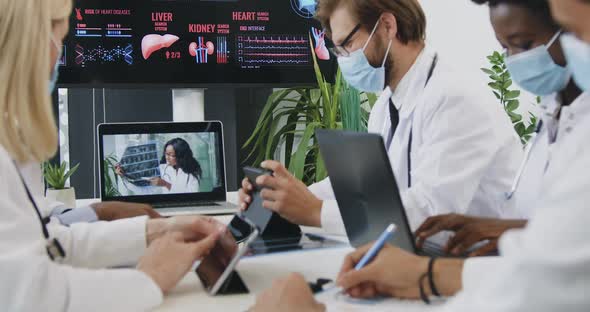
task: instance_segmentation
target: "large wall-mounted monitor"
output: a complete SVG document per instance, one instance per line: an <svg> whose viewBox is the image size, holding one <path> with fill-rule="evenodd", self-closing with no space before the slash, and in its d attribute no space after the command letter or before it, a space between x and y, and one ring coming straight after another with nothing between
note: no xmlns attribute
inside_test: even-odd
<svg viewBox="0 0 590 312"><path fill-rule="evenodd" d="M281 85L308 84L315 82L313 67L312 51L316 52L325 75L331 77L335 68L334 57L328 53L319 23L313 19L316 6L315 0L76 0L70 26L71 30L64 43L64 55L61 62L60 81L61 86L82 85L102 86L163 84L168 85L189 85L250 84Z"/></svg>

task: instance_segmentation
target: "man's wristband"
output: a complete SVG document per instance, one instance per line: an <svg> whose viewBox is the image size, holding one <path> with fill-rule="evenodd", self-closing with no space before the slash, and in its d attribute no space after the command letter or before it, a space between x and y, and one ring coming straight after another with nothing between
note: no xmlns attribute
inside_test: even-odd
<svg viewBox="0 0 590 312"><path fill-rule="evenodd" d="M423 302L428 305L430 304L430 301L427 294L426 293L424 287L424 280L428 277L428 273L427 272L423 274L422 274L419 280L419 283L420 297Z"/></svg>
<svg viewBox="0 0 590 312"><path fill-rule="evenodd" d="M437 257L431 257L429 261L427 275L430 288L433 295L437 297L441 297L441 295L436 286L434 282L433 269L436 258Z"/></svg>

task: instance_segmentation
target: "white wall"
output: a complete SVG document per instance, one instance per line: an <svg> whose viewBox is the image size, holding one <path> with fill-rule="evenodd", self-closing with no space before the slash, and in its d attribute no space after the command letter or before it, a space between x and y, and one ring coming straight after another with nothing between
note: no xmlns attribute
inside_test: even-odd
<svg viewBox="0 0 590 312"><path fill-rule="evenodd" d="M204 113L204 89L172 89L173 103L173 122L196 122L205 120Z"/></svg>
<svg viewBox="0 0 590 312"><path fill-rule="evenodd" d="M477 76L481 78L482 83L487 83L489 78L478 69L488 66L486 56L493 51L502 49L495 37L493 30L490 24L487 6L479 6L468 0L421 0L427 19L427 42L437 49L441 57L452 63L457 70L475 72Z"/></svg>
<svg viewBox="0 0 590 312"><path fill-rule="evenodd" d="M452 63L455 68L460 71L470 71L480 78L482 84L488 84L489 78L480 71L480 67L488 67L486 56L495 50L501 51L501 46L497 41L492 27L489 21L489 8L485 5L477 5L469 0L420 0L427 17L427 42L433 46L445 60ZM534 98L531 94L522 95L520 113L536 110L533 106Z"/></svg>

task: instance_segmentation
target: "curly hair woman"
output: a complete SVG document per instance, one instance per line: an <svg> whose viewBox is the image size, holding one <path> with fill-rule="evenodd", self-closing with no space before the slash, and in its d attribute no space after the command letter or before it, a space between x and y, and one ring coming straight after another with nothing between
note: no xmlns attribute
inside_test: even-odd
<svg viewBox="0 0 590 312"><path fill-rule="evenodd" d="M175 138L164 144L164 153L160 162L160 167L161 177L156 177L151 180L152 185L163 187L167 193L188 193L199 192L199 187L202 174L202 170L199 162L195 159L192 151L189 145L184 139L179 138Z"/></svg>

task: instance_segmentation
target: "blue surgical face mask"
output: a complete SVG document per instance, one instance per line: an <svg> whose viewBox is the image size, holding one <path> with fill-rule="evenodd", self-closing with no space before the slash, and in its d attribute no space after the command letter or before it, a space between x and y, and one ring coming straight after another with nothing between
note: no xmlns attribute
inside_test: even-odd
<svg viewBox="0 0 590 312"><path fill-rule="evenodd" d="M60 60L62 56L63 51L62 50L52 35L51 40L58 52L58 57L57 59L49 81L49 93L51 94L55 90L59 75L59 66Z"/></svg>
<svg viewBox="0 0 590 312"><path fill-rule="evenodd" d="M568 66L572 72L574 80L579 87L584 91L590 91L590 44L582 41L572 34L564 34L561 38L561 44L568 63Z"/></svg>
<svg viewBox="0 0 590 312"><path fill-rule="evenodd" d="M560 30L546 45L542 45L528 51L511 56L506 59L507 68L516 83L525 90L536 95L544 96L561 91L566 87L571 78L571 73L568 68L559 65L555 63L548 50L560 35Z"/></svg>
<svg viewBox="0 0 590 312"><path fill-rule="evenodd" d="M391 47L392 41L389 42L381 67L377 68L373 67L369 62L364 52L375 32L379 23L378 20L376 24L363 48L349 54L349 56L343 57L338 57L338 63L345 80L352 86L361 91L370 92L377 92L382 91L385 85L385 63Z"/></svg>

